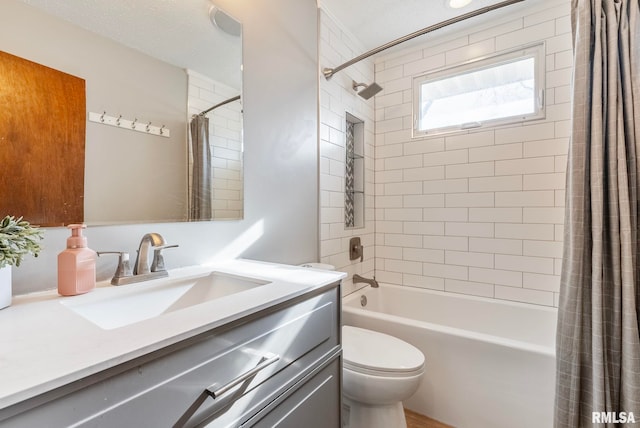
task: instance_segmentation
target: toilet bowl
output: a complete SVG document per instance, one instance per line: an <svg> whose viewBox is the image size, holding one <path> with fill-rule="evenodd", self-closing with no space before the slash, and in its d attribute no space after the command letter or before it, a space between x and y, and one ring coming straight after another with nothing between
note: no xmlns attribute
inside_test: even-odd
<svg viewBox="0 0 640 428"><path fill-rule="evenodd" d="M352 326L342 326L343 361L343 428L407 428L402 402L415 393L423 376L425 358L421 351L408 343L389 335Z"/></svg>

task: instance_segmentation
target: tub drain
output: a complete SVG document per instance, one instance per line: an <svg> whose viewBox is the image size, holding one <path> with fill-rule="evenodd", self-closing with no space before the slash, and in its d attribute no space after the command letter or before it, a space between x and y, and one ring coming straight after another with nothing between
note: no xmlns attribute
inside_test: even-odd
<svg viewBox="0 0 640 428"><path fill-rule="evenodd" d="M361 295L360 300L360 302L361 306L365 307L367 304L367 297L365 295Z"/></svg>

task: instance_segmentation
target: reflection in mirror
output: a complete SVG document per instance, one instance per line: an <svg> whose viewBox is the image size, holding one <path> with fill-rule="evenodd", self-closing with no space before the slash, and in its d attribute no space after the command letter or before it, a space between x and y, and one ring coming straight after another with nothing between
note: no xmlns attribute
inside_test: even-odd
<svg viewBox="0 0 640 428"><path fill-rule="evenodd" d="M190 123L189 182L189 220L234 220L243 218L243 169L242 114L240 90L224 83L193 72L189 72L189 110L192 115ZM215 27L231 38L240 38L243 29L239 22L216 6L212 6L209 11L210 18ZM239 60L236 65L238 71L242 65ZM207 106L206 103L215 103Z"/></svg>
<svg viewBox="0 0 640 428"><path fill-rule="evenodd" d="M193 115L190 125L190 197L190 220L223 219L241 219L243 215L242 156L242 112L239 106L241 96L237 95L221 102L198 114Z"/></svg>
<svg viewBox="0 0 640 428"><path fill-rule="evenodd" d="M163 138L87 122L85 169L84 219L69 219L97 225L227 219L241 219L243 215L243 175L242 108L240 99L200 115L204 111L224 101L242 94L242 28L238 21L203 0L183 0L158 7L157 0L112 0L108 2L92 2L61 0L6 0L0 7L2 14L13 13L13 19L0 20L12 36L3 40L1 49L44 65L85 79L87 83L87 114L96 113L153 123L171 130L171 138ZM209 182L208 188L210 212L193 212L202 199L194 194L194 159L190 123L194 115L208 119L209 157L198 174ZM104 42L92 36L83 38L74 25L108 38Z"/></svg>

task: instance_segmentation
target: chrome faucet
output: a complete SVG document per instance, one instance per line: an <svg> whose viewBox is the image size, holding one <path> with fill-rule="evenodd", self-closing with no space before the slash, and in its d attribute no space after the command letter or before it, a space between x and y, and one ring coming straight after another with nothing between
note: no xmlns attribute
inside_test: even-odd
<svg viewBox="0 0 640 428"><path fill-rule="evenodd" d="M166 243L163 237L157 233L147 233L142 238L140 242L135 264L134 266L133 275L142 275L151 273L151 270L149 266L149 249L152 247L157 248L162 247L166 247Z"/></svg>
<svg viewBox="0 0 640 428"><path fill-rule="evenodd" d="M165 268L164 259L162 253L162 249L178 247L178 245L167 245L163 237L157 233L148 233L143 236L140 243L133 271L129 264L129 254L125 252L110 251L102 252L98 252L98 255L107 254L119 254L119 259L118 266L110 284L117 285L123 285L168 276L168 273ZM149 254L152 247L154 251L152 263L149 266Z"/></svg>
<svg viewBox="0 0 640 428"><path fill-rule="evenodd" d="M354 284L361 283L366 283L370 285L370 286L374 288L379 288L379 284L376 280L374 275L373 279L368 279L361 276L357 274L354 274L352 279Z"/></svg>

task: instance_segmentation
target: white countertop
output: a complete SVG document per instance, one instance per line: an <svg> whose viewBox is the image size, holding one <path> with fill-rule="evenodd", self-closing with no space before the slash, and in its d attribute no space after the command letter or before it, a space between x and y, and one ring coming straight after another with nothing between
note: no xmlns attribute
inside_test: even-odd
<svg viewBox="0 0 640 428"><path fill-rule="evenodd" d="M338 281L345 277L343 273L247 260L235 260L211 265L177 269L169 272L170 278L214 270L220 272L250 277L271 282L269 284L121 327L107 330L101 328L74 312L61 302L69 303L89 295L62 297L54 290L14 297L12 305L0 311L0 410L22 401L206 331ZM90 293L113 293L128 287L143 287L152 281L113 287L105 281Z"/></svg>

